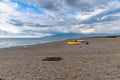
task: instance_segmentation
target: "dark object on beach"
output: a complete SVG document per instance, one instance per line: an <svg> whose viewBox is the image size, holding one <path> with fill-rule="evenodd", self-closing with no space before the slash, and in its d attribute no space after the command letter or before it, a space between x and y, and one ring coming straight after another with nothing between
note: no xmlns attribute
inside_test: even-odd
<svg viewBox="0 0 120 80"><path fill-rule="evenodd" d="M87 45L90 43L88 42L84 43Z"/></svg>
<svg viewBox="0 0 120 80"><path fill-rule="evenodd" d="M107 38L116 38L118 36L107 36Z"/></svg>
<svg viewBox="0 0 120 80"><path fill-rule="evenodd" d="M78 47L81 48L81 47L82 46Z"/></svg>
<svg viewBox="0 0 120 80"><path fill-rule="evenodd" d="M41 60L43 61L59 61L63 58L59 57L47 57L44 59Z"/></svg>
<svg viewBox="0 0 120 80"><path fill-rule="evenodd" d="M79 42L76 40L74 40L74 42Z"/></svg>
<svg viewBox="0 0 120 80"><path fill-rule="evenodd" d="M2 80L1 78L0 80Z"/></svg>

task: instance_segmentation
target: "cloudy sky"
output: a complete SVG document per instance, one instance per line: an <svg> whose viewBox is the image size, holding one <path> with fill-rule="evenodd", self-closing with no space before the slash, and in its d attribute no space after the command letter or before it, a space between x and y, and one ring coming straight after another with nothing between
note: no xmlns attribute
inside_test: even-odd
<svg viewBox="0 0 120 80"><path fill-rule="evenodd" d="M120 0L0 0L0 37L39 37L50 36L55 34L64 33L78 33L82 34L99 33L120 33Z"/></svg>

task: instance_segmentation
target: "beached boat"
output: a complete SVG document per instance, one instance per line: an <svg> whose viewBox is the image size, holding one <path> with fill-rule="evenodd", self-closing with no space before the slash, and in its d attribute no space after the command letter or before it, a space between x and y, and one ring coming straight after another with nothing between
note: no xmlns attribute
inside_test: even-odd
<svg viewBox="0 0 120 80"><path fill-rule="evenodd" d="M67 44L70 45L80 45L84 43L86 41L82 40L76 40L72 41L68 41Z"/></svg>

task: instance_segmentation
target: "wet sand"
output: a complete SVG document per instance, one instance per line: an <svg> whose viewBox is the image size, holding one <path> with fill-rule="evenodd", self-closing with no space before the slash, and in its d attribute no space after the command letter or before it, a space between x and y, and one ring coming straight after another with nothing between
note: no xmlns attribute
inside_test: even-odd
<svg viewBox="0 0 120 80"><path fill-rule="evenodd" d="M25 47L16 47L12 48L0 49L0 78L4 80L120 80L120 37L116 37L118 38L85 38L84 40L89 42L91 44L87 45L83 44L80 49L80 45L68 45L65 43L69 40L59 41L53 42L35 45L33 45ZM59 61L43 61L41 60L47 57L60 57L63 59Z"/></svg>

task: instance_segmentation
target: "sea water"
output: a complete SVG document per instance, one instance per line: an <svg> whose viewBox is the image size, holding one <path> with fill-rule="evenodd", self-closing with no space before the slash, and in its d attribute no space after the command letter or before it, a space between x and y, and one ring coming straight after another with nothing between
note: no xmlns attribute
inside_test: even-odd
<svg viewBox="0 0 120 80"><path fill-rule="evenodd" d="M0 48L6 48L10 47L23 46L36 44L45 43L55 41L62 40L64 39L54 38L49 38L51 39L47 38L43 38L45 39L39 38L0 38Z"/></svg>

